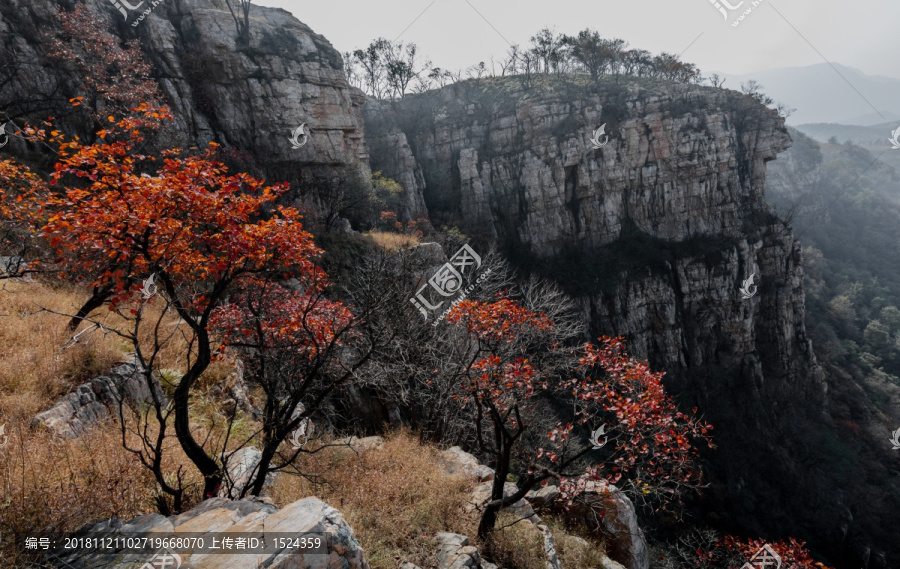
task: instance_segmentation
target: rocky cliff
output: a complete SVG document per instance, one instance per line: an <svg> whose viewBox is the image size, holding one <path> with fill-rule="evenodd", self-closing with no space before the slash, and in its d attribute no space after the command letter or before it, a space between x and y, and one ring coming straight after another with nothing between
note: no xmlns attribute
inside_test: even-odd
<svg viewBox="0 0 900 569"><path fill-rule="evenodd" d="M709 454L708 489L703 493L707 519L722 529L781 539L791 534L809 540L820 551L857 562L885 544L835 543L831 537L847 533L847 511L866 518L865 503L847 505L838 489L855 483L836 471L824 377L806 333L801 245L766 203L766 164L792 145L781 118L752 99L734 91L622 78L591 87L565 78L546 78L529 87L513 77L466 82L390 104L366 105L367 138L372 152L372 167L406 183L408 191L421 195L427 212L411 208L407 215L428 214L433 221L457 225L476 242L498 241L525 272L538 272L558 281L577 298L593 334L625 335L633 352L668 374L669 386L687 406L697 406L716 427L717 450ZM741 294L742 284L752 275L759 290L750 299ZM597 149L590 139L601 124L609 138L599 135Z"/></svg>
<svg viewBox="0 0 900 569"><path fill-rule="evenodd" d="M165 0L140 22L135 21L144 10L128 13L124 21L114 5L105 0L86 0L97 12L109 15L121 39L138 39L176 119L163 142L166 146L204 146L210 141L245 151L263 165L270 178L297 181L306 173L315 173L367 161L360 108L364 101L362 93L349 87L343 77L341 56L327 40L283 10L254 6L251 13L250 42L241 44L225 0ZM84 80L46 56L49 36L60 26L57 8L73 6L74 2L47 0L8 0L0 4L0 36L4 38L5 79L0 89L0 107L16 125L44 120L49 115L62 116ZM289 141L291 133L305 122L309 136L307 144L295 149Z"/></svg>
<svg viewBox="0 0 900 569"><path fill-rule="evenodd" d="M782 222L773 215L765 201L766 164L791 144L778 115L731 92L684 85L651 85L635 80L594 90L573 85L517 90L515 80L492 80L465 84L406 99L388 110L382 105L367 110L374 167L407 182L407 188L422 195L430 216L455 222L471 236L501 241L514 258L566 283L579 296L595 332L627 335L634 353L669 371L707 367L738 368L758 386L763 382L762 359L778 368L778 377L794 391L819 391L815 359L805 335L802 278L798 244ZM593 130L605 123L610 142L597 150L589 143ZM746 301L738 290L752 273L760 293ZM760 340L768 352L760 358ZM770 384L760 395L779 387Z"/></svg>

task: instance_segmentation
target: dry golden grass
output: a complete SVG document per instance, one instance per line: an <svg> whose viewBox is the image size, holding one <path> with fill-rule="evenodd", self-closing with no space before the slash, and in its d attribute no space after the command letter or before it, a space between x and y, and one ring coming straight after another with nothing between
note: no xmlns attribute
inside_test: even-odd
<svg viewBox="0 0 900 569"><path fill-rule="evenodd" d="M73 335L65 330L68 318L53 313L73 314L88 295L81 290L38 282L0 282L0 422L9 438L0 452L0 535L19 537L41 531L67 531L113 516L128 518L155 510L153 499L157 486L151 474L122 447L120 430L114 418L75 440L64 439L46 431L29 427L32 417L83 381L107 371L133 349L122 337L82 325L78 343L65 347ZM184 464L191 503L200 498L200 477L190 465L174 438L167 444L165 472L171 473ZM183 371L184 343L179 337L160 353L160 367ZM7 539L0 542L0 558L13 560L12 567L24 566L23 552L14 550ZM197 438L203 441L205 428L215 421L220 431L225 419L197 414ZM222 362L212 366L200 383L209 384L226 375L228 366ZM107 327L122 324L119 317L102 309L98 311ZM153 305L147 310L150 316L160 315ZM215 405L202 410L215 412ZM176 318L166 325L177 326Z"/></svg>
<svg viewBox="0 0 900 569"><path fill-rule="evenodd" d="M7 442L0 453L0 497L0 533L21 543L24 537L40 532L74 531L88 524L116 516L126 520L138 515L156 511L154 499L157 486L150 471L123 449L118 424L113 421L98 426L76 439L59 438L48 431L30 429L27 421L17 420L6 425ZM186 497L187 508L199 502L202 489L202 477L192 468L173 436L166 449L166 471L172 473L181 465L185 467L185 482L190 486ZM13 547L13 540L0 540L0 558L12 560L10 567L23 567L36 560L26 552ZM136 447L137 443L129 434L129 444Z"/></svg>
<svg viewBox="0 0 900 569"><path fill-rule="evenodd" d="M46 431L30 429L30 419L78 383L106 371L132 348L118 336L97 331L83 335L78 345L62 350L71 335L65 332L66 318L39 309L73 313L86 296L82 291L33 282L0 285L0 424L6 423L7 444L0 452L0 535L19 537L39 531L65 531L114 516L126 519L156 510L153 500L157 486L151 474L122 447L120 430L114 419L75 440L61 439ZM331 448L299 459L298 472L322 478L322 484L298 476L280 475L271 494L280 506L314 494L342 511L365 549L372 569L395 569L401 560L426 568L437 566L434 533L445 530L475 537L478 514L464 513L474 483L447 473L437 460L437 450L422 444L411 433L401 432L387 436L384 448L358 456L345 448ZM214 363L198 383L199 393L192 401L194 435L212 450L224 437L225 409L201 393L229 376L233 367L227 362ZM517 524L496 533L490 555L504 567L520 569L544 568L540 535L530 535L527 524ZM566 569L586 569L597 566L596 547L585 548L580 541L568 540L561 524L554 531ZM170 474L183 465L190 486L187 508L199 501L200 478L172 436L165 457L165 471ZM184 344L178 341L164 349L159 366L175 381L184 370ZM19 567L30 561L7 540L0 542L0 558L11 560L10 567ZM233 426L232 442L242 441L259 427L242 415ZM116 315L105 313L106 325L115 325ZM410 244L403 235L388 234ZM489 549L473 540L484 553Z"/></svg>
<svg viewBox="0 0 900 569"><path fill-rule="evenodd" d="M71 336L65 329L68 319L41 310L45 308L61 312L74 313L87 295L77 291L61 289L55 290L46 285L35 282L27 283L7 282L0 285L0 416L12 419L30 417L70 390L73 385L108 370L111 365L122 357L124 345L120 339L95 334L67 349L61 349Z"/></svg>
<svg viewBox="0 0 900 569"><path fill-rule="evenodd" d="M471 493L472 483L459 476L449 474L437 463L437 449L421 445L415 436L404 432L387 435L383 448L360 454L344 449L331 448L302 458L297 465L304 474L321 476L326 483L316 484L297 476L279 476L273 489L273 498L280 507L309 495L317 496L342 512L363 546L372 569L395 569L401 561L409 561L421 567L436 567L436 547L433 540L434 532L447 531L473 536L478 521L468 517L462 510Z"/></svg>
<svg viewBox="0 0 900 569"><path fill-rule="evenodd" d="M414 235L408 235L404 234L380 231L370 231L364 235L371 239L375 244L389 252L395 252L413 247L419 244L419 239Z"/></svg>
<svg viewBox="0 0 900 569"><path fill-rule="evenodd" d="M543 536L533 524L527 522L516 516L506 513L501 513L498 517L496 529L489 537L485 553L489 554L493 562L503 568L516 569L546 569L546 560L543 544ZM565 565L566 569L571 569Z"/></svg>
<svg viewBox="0 0 900 569"><path fill-rule="evenodd" d="M134 349L130 343L118 335L82 323L77 344L70 342L72 334L65 329L69 318L54 313L73 314L89 295L81 289L38 282L0 282L0 418L30 418L80 383L107 371ZM177 334L159 353L159 367L185 372L186 340ZM93 314L110 328L126 325L120 317L102 307ZM211 366L200 380L200 387L220 379L225 373L222 363ZM151 303L145 310L146 317L153 319L159 315L160 309ZM178 326L178 318L167 316L164 326L171 330ZM150 326L144 326L145 345L149 345Z"/></svg>
<svg viewBox="0 0 900 569"><path fill-rule="evenodd" d="M586 530L583 535L572 534L572 528L567 528L562 520L556 517L544 518L545 523L551 531L561 566L567 569L595 569L602 566L606 556L606 549L604 544L588 536Z"/></svg>

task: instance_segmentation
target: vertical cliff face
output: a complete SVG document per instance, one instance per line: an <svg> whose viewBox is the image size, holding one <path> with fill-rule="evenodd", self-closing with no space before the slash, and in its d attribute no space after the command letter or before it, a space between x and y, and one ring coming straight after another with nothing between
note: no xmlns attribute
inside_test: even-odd
<svg viewBox="0 0 900 569"><path fill-rule="evenodd" d="M577 294L595 333L625 334L636 354L667 370L749 366L752 377L761 378L758 340L766 338L767 360L776 364L785 381L799 386L807 383L816 363L804 331L802 277L798 243L765 204L765 164L791 145L782 118L738 93L686 85L662 85L624 79L596 89L567 85L552 85L523 92L512 79L471 82L426 95L411 97L390 108L382 106L367 110L374 167L403 180L418 180L417 168L424 183L401 182L413 193L421 192L431 217L453 221L473 236L499 240L517 258L560 280ZM742 282L755 272L759 293L747 301L739 293ZM609 143L596 150L590 142L593 131L604 123ZM404 152L410 147L417 163L376 159Z"/></svg>
<svg viewBox="0 0 900 569"><path fill-rule="evenodd" d="M132 26L147 6L123 16L108 0L86 0L99 14L109 15L119 38L139 40L147 60L153 64L162 90L176 117L163 142L167 146L204 146L211 141L251 153L275 178L296 179L300 170L324 170L366 162L368 157L363 134L360 108L365 96L348 86L343 76L341 55L324 38L283 10L252 6L249 45L239 44L235 26L224 0L163 0L136 26ZM16 123L44 120L48 115L63 116L83 79L45 56L48 38L61 26L55 10L71 3L52 0L6 0L0 4L0 33L5 37L7 70L17 70L0 88L0 108L12 109ZM306 122L310 140L297 150L289 142L292 131ZM42 105L25 105L26 101L42 101Z"/></svg>
<svg viewBox="0 0 900 569"><path fill-rule="evenodd" d="M718 450L708 453L710 487L704 492L707 517L722 529L774 537L801 536L826 552L848 509L833 486L850 483L828 466L833 457L819 447L827 437L826 384L806 334L801 249L788 227L772 213L765 200L766 164L792 144L781 118L750 98L732 91L631 79L589 87L555 78L524 91L515 77L467 82L397 102L364 107L373 167L401 180L410 192L422 195L427 212L410 209L407 214L426 213L436 222L457 225L475 240L497 240L521 267L556 279L576 297L593 334L625 335L633 353L668 373L669 386L686 406L695 406L715 425ZM596 150L590 142L594 130L604 124L609 142ZM739 290L752 273L759 291L747 300ZM412 153L416 161L383 159Z"/></svg>

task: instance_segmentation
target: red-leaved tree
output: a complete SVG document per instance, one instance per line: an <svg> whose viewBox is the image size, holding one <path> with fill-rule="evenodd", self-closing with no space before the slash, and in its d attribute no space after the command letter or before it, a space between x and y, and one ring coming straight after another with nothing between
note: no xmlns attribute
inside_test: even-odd
<svg viewBox="0 0 900 569"><path fill-rule="evenodd" d="M822 563L815 561L807 549L804 541L793 538L770 543L760 539L741 538L734 536L727 536L716 541L712 546L705 549L696 549L692 563L701 568L730 566L739 567L746 563L750 562L754 555L770 556L761 551L767 544L781 559L781 568L786 569L831 569Z"/></svg>
<svg viewBox="0 0 900 569"><path fill-rule="evenodd" d="M768 543L760 539L746 539L733 536L727 536L721 541L724 548L739 555L743 559L749 560L766 545L770 546L773 551L781 557L783 569L829 569L826 565L815 561L807 549L804 541L793 538L772 543Z"/></svg>
<svg viewBox="0 0 900 569"><path fill-rule="evenodd" d="M39 233L56 253L60 276L110 291L109 306L131 324L115 331L132 342L153 393L153 358L171 337L155 335L156 342L147 347L138 334L146 301L155 298L178 316L188 329L187 370L174 391L171 404L175 432L182 449L204 477L204 496L216 495L223 480L222 466L198 443L190 429L190 397L193 385L211 362L216 345L210 318L231 294L245 290L252 278L273 281L291 279L298 287L318 290L325 277L312 261L321 252L303 228L297 210L276 205L275 200L288 189L283 185L270 186L245 174L231 174L207 152L199 156L183 157L178 149L165 151L161 162L135 151L144 140L144 121L165 117L147 104L138 108L145 116L123 118L98 133L99 142L92 145L65 139L59 131L30 130L27 135L58 146L59 159L51 179L55 192L40 201L39 219L47 219ZM168 487L159 462L170 408L157 400L158 439L145 439L146 462L165 491ZM0 172L26 185L32 182L27 169L8 161ZM83 319L105 326L87 315Z"/></svg>
<svg viewBox="0 0 900 569"><path fill-rule="evenodd" d="M489 502L485 504L478 532L483 538L494 529L499 511L523 498L532 489L546 480L556 480L565 499L574 499L592 482L625 480L641 495L657 497L663 505L679 501L684 490L696 487L701 476L694 462L694 442L708 439L709 426L677 410L661 385L662 374L651 372L647 365L628 358L621 339L601 338L599 347L587 343L579 353L545 341L552 335L554 323L544 315L524 308L514 301L502 297L492 302L462 301L447 318L465 330L471 347L460 361L464 362L466 383L462 404L468 408L480 451L490 455L496 472ZM571 420L549 429L545 446L533 450L520 443L527 430L544 426L541 407L532 405L538 394L548 394L572 404ZM523 466L516 493L504 497L504 486L514 458ZM541 357L540 350L556 353L556 357ZM605 441L597 440L601 425ZM591 442L586 434L594 431Z"/></svg>
<svg viewBox="0 0 900 569"><path fill-rule="evenodd" d="M1 159L0 164L0 258L0 280L23 277L36 271L35 265L32 258L36 248L33 236L34 229L39 226L38 212L39 204L46 200L49 194L45 179L39 176L26 167L8 159Z"/></svg>
<svg viewBox="0 0 900 569"><path fill-rule="evenodd" d="M324 277L299 287L294 283L255 278L244 283L240 292L229 302L213 311L213 323L222 335L224 347L239 356L244 363L248 379L264 393L263 417L260 436L261 458L245 481L227 481L229 494L236 499L250 493L257 496L262 491L269 473L278 471L293 463L299 453L308 452L304 445L296 444L277 464L273 464L282 443L300 428L308 435L309 418L320 409L334 391L352 379L357 369L365 363L373 345L362 340L357 330L366 313L365 308L353 312L341 302L326 297L327 282Z"/></svg>
<svg viewBox="0 0 900 569"><path fill-rule="evenodd" d="M77 95L71 101L73 109L82 110L80 116L84 123L79 131L90 144L102 139L109 143L116 136L129 136L131 152L138 154L144 152L164 125L172 119L157 82L152 77L153 68L145 59L139 43L135 40L124 42L108 31L109 19L105 13L98 13L84 3L79 3L70 11L61 8L56 12L61 23L57 32L45 39L49 45L48 55L65 66L81 82L77 87ZM115 292L107 283L101 283L91 290L91 295L69 321L67 328L73 333L89 313L105 304ZM78 279L82 281L98 280L103 268L84 265ZM128 129L109 129L110 125L126 118L132 119ZM78 123L69 116L66 122L70 129ZM139 140L132 135L137 128L141 131ZM32 137L32 142L45 142L40 138Z"/></svg>

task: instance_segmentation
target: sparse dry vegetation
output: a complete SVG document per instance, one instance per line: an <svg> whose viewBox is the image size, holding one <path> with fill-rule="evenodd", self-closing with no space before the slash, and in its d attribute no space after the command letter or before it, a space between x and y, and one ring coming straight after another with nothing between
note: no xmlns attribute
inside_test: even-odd
<svg viewBox="0 0 900 569"><path fill-rule="evenodd" d="M5 281L0 288L0 417L17 418L30 418L81 382L106 372L132 350L131 344L114 334L84 324L77 332L77 341L72 341L72 334L64 329L69 315L75 313L89 295L81 289L54 283ZM185 363L182 359L185 352L183 343L175 339L160 352L161 367L183 373ZM211 367L201 382L204 386L223 378L225 363ZM117 324L118 316L104 307L95 312L104 316L98 320L112 327ZM173 318L167 325L178 326L178 320ZM154 311L152 304L147 310Z"/></svg>
<svg viewBox="0 0 900 569"><path fill-rule="evenodd" d="M543 519L553 535L556 549L561 565L566 569L595 569L603 566L606 558L606 548L604 544L589 536L586 530L582 536L571 527L567 527L563 520L557 517L545 517Z"/></svg>
<svg viewBox="0 0 900 569"><path fill-rule="evenodd" d="M543 536L533 524L528 523L513 515L504 512L498 518L497 530L491 534L486 550L490 552L493 562L503 568L514 569L545 569L546 565L543 544Z"/></svg>
<svg viewBox="0 0 900 569"><path fill-rule="evenodd" d="M64 329L67 318L42 311L42 307L61 312L74 313L88 295L72 289L54 289L38 282L25 283L10 281L0 286L0 416L9 418L30 417L79 382L105 371L123 355L124 344L117 338L95 332L83 334L78 343L63 349L70 337Z"/></svg>
<svg viewBox="0 0 900 569"><path fill-rule="evenodd" d="M151 474L136 461L122 447L120 432L115 424L102 425L76 439L61 438L47 431L30 429L27 417L7 422L6 433L10 438L0 454L0 512L0 557L11 562L8 566L17 567L35 559L27 558L27 552L13 547L14 540L19 542L38 532L74 531L87 524L114 517L126 519L156 510L153 504L155 485ZM173 450L170 454L172 461L187 464L187 459ZM197 487L203 487L199 480L194 480Z"/></svg>
<svg viewBox="0 0 900 569"><path fill-rule="evenodd" d="M12 560L12 567L29 560L20 558L23 552L12 547L12 539L39 531L72 531L86 524L115 516L125 519L156 510L153 501L157 488L150 474L122 448L121 434L114 418L75 440L65 439L42 429L33 429L30 422L35 414L48 408L77 384L104 373L123 359L131 346L115 335L84 326L76 343L65 327L68 317L53 313L71 314L83 303L88 293L76 288L45 282L5 281L0 288L0 422L9 438L0 455L0 536L0 558ZM231 368L225 361L210 367L205 384L217 381ZM173 437L170 454L172 468L189 464ZM172 349L162 354L165 367L177 371L184 365L177 358L178 350ZM214 406L205 401L206 407L201 423L224 423ZM200 496L201 480L189 480L199 487L189 501L196 502ZM110 312L102 319L112 325L118 317Z"/></svg>
<svg viewBox="0 0 900 569"><path fill-rule="evenodd" d="M378 246L390 252L395 252L413 247L419 244L419 240L417 236L413 235L390 232L382 231L371 231L364 234L369 238Z"/></svg>
<svg viewBox="0 0 900 569"><path fill-rule="evenodd" d="M297 462L297 469L313 479L289 475L279 476L273 490L273 497L279 507L310 495L317 496L342 512L366 551L366 557L372 569L395 569L401 561L409 561L421 567L436 567L436 548L432 538L435 532L446 531L472 535L477 524L477 515L468 518L463 509L473 485L460 476L448 474L437 462L436 449L422 445L414 435L402 431L387 436L383 448L358 455L345 448L330 448L302 458Z"/></svg>

